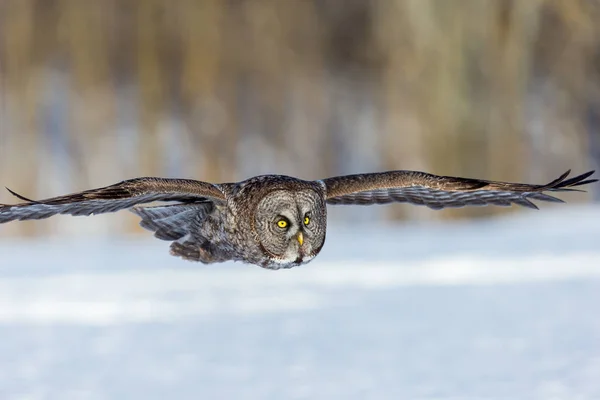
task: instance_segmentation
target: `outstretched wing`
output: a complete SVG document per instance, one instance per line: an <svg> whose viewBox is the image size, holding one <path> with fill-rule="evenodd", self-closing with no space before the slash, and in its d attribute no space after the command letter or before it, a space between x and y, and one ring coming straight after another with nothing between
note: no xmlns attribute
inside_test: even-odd
<svg viewBox="0 0 600 400"><path fill-rule="evenodd" d="M433 209L439 209L451 207L478 206L490 205L509 206L514 203L526 207L537 209L536 205L529 200L536 200L555 202L564 202L543 192L574 191L581 191L572 187L598 182L597 179L586 179L594 173L594 170L566 180L570 172L568 171L555 180L545 185L537 185L490 181L457 177L441 176L415 171L390 171L386 172L342 176L323 179L326 191L327 204L353 204L360 205L383 204L395 202L404 202L426 206Z"/></svg>
<svg viewBox="0 0 600 400"><path fill-rule="evenodd" d="M9 190L13 195L26 202L13 205L0 205L0 224L16 220L44 219L57 214L88 215L112 212L132 207L136 205L156 201L173 201L185 203L225 201L225 196L218 186L201 181L182 179L170 179L150 177L143 177L124 181L110 186L37 201L28 199Z"/></svg>

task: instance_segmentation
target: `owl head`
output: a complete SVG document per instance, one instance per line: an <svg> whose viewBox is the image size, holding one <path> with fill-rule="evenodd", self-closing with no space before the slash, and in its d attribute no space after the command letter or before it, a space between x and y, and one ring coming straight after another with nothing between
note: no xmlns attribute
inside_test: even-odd
<svg viewBox="0 0 600 400"><path fill-rule="evenodd" d="M311 188L301 190L275 190L267 193L258 203L255 215L255 225L260 245L268 259L271 268L285 268L299 265L308 262L319 253L324 243L326 234L326 209L324 197Z"/></svg>

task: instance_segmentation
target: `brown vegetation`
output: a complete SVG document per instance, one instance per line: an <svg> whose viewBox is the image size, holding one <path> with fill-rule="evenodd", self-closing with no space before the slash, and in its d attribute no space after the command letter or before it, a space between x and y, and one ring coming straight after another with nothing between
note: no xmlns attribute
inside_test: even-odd
<svg viewBox="0 0 600 400"><path fill-rule="evenodd" d="M463 175L502 180L545 181L570 167L580 172L593 166L592 154L600 154L599 110L600 2L593 0L203 0L0 0L0 183L32 197L99 186L139 175L183 176L212 181L231 181L262 173L283 173L311 179L337 174L389 169L418 169L446 175ZM485 215L499 210L492 208L430 212L401 206L386 208L385 213L401 217L444 217ZM13 232L38 229L11 227ZM0 202L9 202L8 194L0 196Z"/></svg>

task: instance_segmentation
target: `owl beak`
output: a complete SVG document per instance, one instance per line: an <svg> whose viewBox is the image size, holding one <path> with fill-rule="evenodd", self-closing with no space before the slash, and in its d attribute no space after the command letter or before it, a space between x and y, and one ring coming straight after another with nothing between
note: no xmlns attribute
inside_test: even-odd
<svg viewBox="0 0 600 400"><path fill-rule="evenodd" d="M301 246L302 246L304 241L303 234L302 232L298 232L297 236L296 236L298 241L300 245Z"/></svg>

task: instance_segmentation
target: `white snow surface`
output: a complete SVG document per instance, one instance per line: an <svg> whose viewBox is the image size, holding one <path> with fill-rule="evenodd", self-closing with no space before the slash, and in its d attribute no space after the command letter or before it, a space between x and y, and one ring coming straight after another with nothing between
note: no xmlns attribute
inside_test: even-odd
<svg viewBox="0 0 600 400"><path fill-rule="evenodd" d="M207 266L168 256L168 243L154 239L61 237L0 241L0 399L443 399L600 399L600 206L561 206L482 221L388 226L330 224L326 247L312 263L291 270L269 271L253 266L229 263Z"/></svg>

